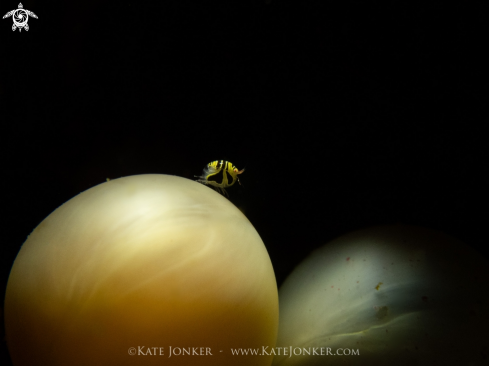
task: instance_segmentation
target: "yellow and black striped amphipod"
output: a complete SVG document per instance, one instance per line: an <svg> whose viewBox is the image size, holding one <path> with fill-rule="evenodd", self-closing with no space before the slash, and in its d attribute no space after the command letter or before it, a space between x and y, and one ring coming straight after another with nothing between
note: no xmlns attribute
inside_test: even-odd
<svg viewBox="0 0 489 366"><path fill-rule="evenodd" d="M213 187L219 192L225 195L228 195L225 188L232 186L237 181L241 184L239 180L238 175L243 173L245 169L239 170L230 162L222 160L220 161L216 160L208 164L204 169L202 176L194 176L200 178L197 181L202 183Z"/></svg>

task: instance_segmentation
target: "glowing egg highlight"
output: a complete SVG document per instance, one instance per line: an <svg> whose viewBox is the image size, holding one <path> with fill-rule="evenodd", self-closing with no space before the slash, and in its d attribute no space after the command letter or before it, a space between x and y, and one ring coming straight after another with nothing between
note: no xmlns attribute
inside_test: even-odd
<svg viewBox="0 0 489 366"><path fill-rule="evenodd" d="M487 364L489 357L487 332L489 328L489 263L470 247L440 232L409 226L397 225L367 229L343 236L315 251L298 266L286 280L279 291L280 305L279 335L277 345L287 350L287 355L275 356L273 364L282 366L337 365L478 365ZM314 347L323 348L325 355L308 355Z"/></svg>
<svg viewBox="0 0 489 366"><path fill-rule="evenodd" d="M63 365L270 365L273 357L242 356L232 355L231 348L249 348L275 345L278 323L278 297L275 277L269 256L257 232L243 214L224 197L199 183L179 177L163 175L139 175L112 180L92 188L76 196L51 213L31 234L20 250L10 273L5 300L5 323L8 346L14 366ZM188 355L182 349L203 348L195 353ZM175 353L180 348L181 355L170 354L170 346ZM140 355L141 346L145 355Z"/></svg>

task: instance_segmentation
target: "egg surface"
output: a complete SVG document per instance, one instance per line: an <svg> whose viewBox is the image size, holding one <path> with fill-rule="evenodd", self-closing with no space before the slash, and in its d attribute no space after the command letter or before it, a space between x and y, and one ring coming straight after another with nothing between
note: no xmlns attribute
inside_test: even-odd
<svg viewBox="0 0 489 366"><path fill-rule="evenodd" d="M343 236L315 251L298 266L286 280L279 291L280 307L279 335L277 345L283 353L275 358L273 364L283 366L334 365L484 365L489 361L488 331L489 327L489 263L470 247L440 232L410 226L394 225L366 229Z"/></svg>
<svg viewBox="0 0 489 366"><path fill-rule="evenodd" d="M36 227L20 250L11 270L5 298L5 323L8 346L14 366L62 365L271 365L272 356L246 356L234 354L232 350L275 345L278 323L278 298L276 282L269 256L259 235L244 215L224 197L200 184L180 177L164 175L137 175L108 181L79 194L58 208Z"/></svg>

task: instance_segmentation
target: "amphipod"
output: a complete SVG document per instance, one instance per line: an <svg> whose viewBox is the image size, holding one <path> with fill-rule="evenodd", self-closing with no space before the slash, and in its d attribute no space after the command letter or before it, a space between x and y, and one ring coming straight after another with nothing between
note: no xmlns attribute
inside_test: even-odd
<svg viewBox="0 0 489 366"><path fill-rule="evenodd" d="M234 166L231 162L222 160L220 161L217 160L210 163L204 168L202 176L194 176L201 179L197 179L198 182L214 187L217 191L225 195L228 195L225 188L232 186L237 180L239 184L241 184L239 180L238 175L243 173L245 169L239 170Z"/></svg>

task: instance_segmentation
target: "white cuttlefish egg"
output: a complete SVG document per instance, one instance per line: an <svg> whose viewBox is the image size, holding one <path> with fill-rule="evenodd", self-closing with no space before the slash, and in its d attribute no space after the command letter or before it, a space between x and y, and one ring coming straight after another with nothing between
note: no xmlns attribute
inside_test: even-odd
<svg viewBox="0 0 489 366"><path fill-rule="evenodd" d="M278 346L288 354L274 357L273 364L279 366L304 365L487 365L489 361L489 349L487 331L489 327L489 263L470 247L439 232L408 226L394 225L363 230L341 237L315 251L297 267L284 283L279 292L280 312ZM324 350L324 355L311 354L314 347Z"/></svg>

